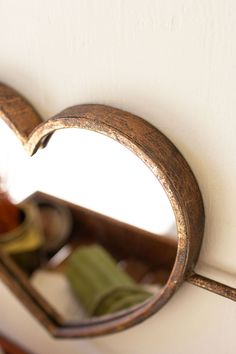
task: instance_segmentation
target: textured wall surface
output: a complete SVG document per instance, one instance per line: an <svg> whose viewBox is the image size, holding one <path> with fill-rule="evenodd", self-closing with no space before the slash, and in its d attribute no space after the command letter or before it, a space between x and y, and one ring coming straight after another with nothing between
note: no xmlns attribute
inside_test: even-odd
<svg viewBox="0 0 236 354"><path fill-rule="evenodd" d="M46 119L67 106L88 102L109 104L135 113L145 118L167 135L181 151L194 171L203 194L206 211L206 230L198 267L200 272L236 286L236 214L236 164L235 160L236 142L235 136L236 124L236 2L228 0L151 0L147 1L71 0L30 1L0 0L0 80L13 86L25 95ZM150 354L219 353L232 354L236 352L235 330L236 320L236 304L185 283L178 293L160 312L144 323L123 333L93 340L56 341L50 338L7 291L4 286L0 285L1 302L0 309L0 330L12 335L36 353L69 353Z"/></svg>

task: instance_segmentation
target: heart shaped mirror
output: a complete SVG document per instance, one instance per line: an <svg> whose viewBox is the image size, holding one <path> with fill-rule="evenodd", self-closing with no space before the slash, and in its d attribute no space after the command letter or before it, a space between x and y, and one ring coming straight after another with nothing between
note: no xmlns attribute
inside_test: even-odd
<svg viewBox="0 0 236 354"><path fill-rule="evenodd" d="M201 195L194 176L181 154L165 136L143 119L118 109L101 105L82 105L69 108L44 123L30 105L13 90L3 84L0 88L0 100L2 148L6 152L0 161L4 215L0 237L0 276L12 290L38 319L54 336L71 337L92 336L114 332L138 323L154 313L164 305L192 271L199 253L204 227L204 213ZM10 214L12 227L4 229Z"/></svg>

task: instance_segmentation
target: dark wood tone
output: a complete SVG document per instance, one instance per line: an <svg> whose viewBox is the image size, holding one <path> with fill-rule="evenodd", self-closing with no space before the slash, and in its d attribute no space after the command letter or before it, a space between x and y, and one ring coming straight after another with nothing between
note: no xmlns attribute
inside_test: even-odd
<svg viewBox="0 0 236 354"><path fill-rule="evenodd" d="M72 239L76 244L97 242L102 245L108 250L119 260L130 258L140 260L154 268L161 266L171 270L175 261L177 249L177 241L167 235L158 235L119 221L96 212L57 198L39 192L27 199L34 201L54 202L58 204L64 205L69 208L73 216L74 224Z"/></svg>

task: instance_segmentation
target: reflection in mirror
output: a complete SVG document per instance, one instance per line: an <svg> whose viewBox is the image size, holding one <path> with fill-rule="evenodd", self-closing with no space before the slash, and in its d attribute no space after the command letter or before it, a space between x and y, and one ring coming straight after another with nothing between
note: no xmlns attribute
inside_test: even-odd
<svg viewBox="0 0 236 354"><path fill-rule="evenodd" d="M56 310L69 323L79 322L84 319L115 313L141 303L160 291L167 281L175 260L177 241L177 234L174 215L169 201L162 187L153 174L141 160L125 147L110 138L95 132L79 129L66 129L55 132L45 149L41 149L32 157L27 156L21 144L7 126L1 121L0 130L2 151L6 154L1 155L0 166L1 183L0 206L1 210L0 249L11 257L25 273L33 286Z"/></svg>

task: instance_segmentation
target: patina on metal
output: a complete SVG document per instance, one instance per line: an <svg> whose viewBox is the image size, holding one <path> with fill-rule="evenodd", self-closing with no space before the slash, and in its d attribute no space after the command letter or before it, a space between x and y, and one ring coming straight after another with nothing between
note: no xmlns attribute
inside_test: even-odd
<svg viewBox="0 0 236 354"><path fill-rule="evenodd" d="M171 203L176 219L178 234L178 245L176 259L168 281L159 294L141 304L121 312L110 315L81 322L76 325L66 325L63 320L32 288L16 266L6 256L0 255L0 277L22 301L38 319L55 337L86 337L107 334L125 329L142 321L159 310L171 297L186 279L193 284L236 301L235 290L194 273L194 268L199 255L204 229L204 208L201 194L196 180L187 162L171 141L156 128L141 118L132 114L119 109L103 105L91 104L80 105L68 108L45 122L41 118L26 100L14 90L3 84L0 87L0 116L14 131L22 142L27 152L31 155L37 152L40 146L45 147L53 133L58 129L75 128L86 129L101 133L117 141L125 146L140 158L151 170L162 185ZM76 156L76 151L70 152Z"/></svg>

